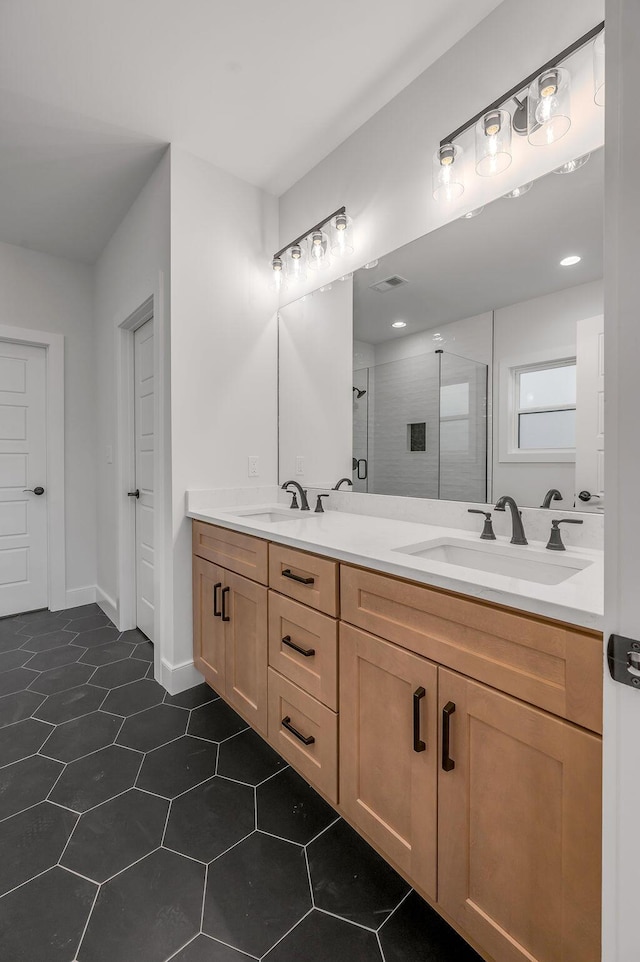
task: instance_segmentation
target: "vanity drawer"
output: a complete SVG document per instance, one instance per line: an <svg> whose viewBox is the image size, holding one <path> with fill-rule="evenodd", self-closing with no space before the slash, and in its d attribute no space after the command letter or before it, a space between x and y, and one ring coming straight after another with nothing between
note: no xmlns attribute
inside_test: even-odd
<svg viewBox="0 0 640 962"><path fill-rule="evenodd" d="M284 546L271 543L269 549L269 586L277 591L309 606L332 616L336 616L338 612L338 563Z"/></svg>
<svg viewBox="0 0 640 962"><path fill-rule="evenodd" d="M603 653L601 634L513 611L503 607L469 599L446 591L412 583L376 573L341 565L341 617L345 621L464 674L598 733L602 733L602 699Z"/></svg>
<svg viewBox="0 0 640 962"><path fill-rule="evenodd" d="M211 562L264 585L268 584L268 542L235 531L194 520L193 525L193 553Z"/></svg>
<svg viewBox="0 0 640 962"><path fill-rule="evenodd" d="M333 710L337 710L337 622L330 617L270 590L269 595L269 665ZM303 650L298 651L294 645Z"/></svg>
<svg viewBox="0 0 640 962"><path fill-rule="evenodd" d="M269 667L268 674L268 735L270 744L305 778L331 801L337 804L338 794L338 768L337 749L338 715ZM283 722L290 726L289 730Z"/></svg>

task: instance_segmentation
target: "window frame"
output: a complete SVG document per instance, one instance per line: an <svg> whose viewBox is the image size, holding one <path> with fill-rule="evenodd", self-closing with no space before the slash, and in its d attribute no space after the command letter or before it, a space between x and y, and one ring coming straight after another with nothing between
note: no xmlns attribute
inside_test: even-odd
<svg viewBox="0 0 640 962"><path fill-rule="evenodd" d="M499 422L499 462L526 462L535 463L562 462L575 463L576 455L575 448L555 448L523 449L519 448L519 427L521 414L544 413L558 411L577 410L577 404L567 405L551 405L534 408L521 408L520 403L520 376L524 373L576 365L576 351L575 347L502 361L499 366L500 376L499 401L500 405Z"/></svg>

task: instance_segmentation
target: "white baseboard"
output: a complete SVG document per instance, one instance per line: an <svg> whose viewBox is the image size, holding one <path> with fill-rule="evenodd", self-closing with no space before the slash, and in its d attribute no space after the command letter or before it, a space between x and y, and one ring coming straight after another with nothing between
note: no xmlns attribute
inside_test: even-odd
<svg viewBox="0 0 640 962"><path fill-rule="evenodd" d="M116 625L118 624L118 611L116 602L111 598L100 588L96 586L94 600L112 622Z"/></svg>
<svg viewBox="0 0 640 962"><path fill-rule="evenodd" d="M196 668L192 660L175 666L170 664L161 658L161 678L157 679L167 690L172 695L177 694L203 682L204 678Z"/></svg>
<svg viewBox="0 0 640 962"><path fill-rule="evenodd" d="M96 586L87 586L81 588L71 589L67 590L65 595L66 609L82 606L88 604L95 603L96 599Z"/></svg>

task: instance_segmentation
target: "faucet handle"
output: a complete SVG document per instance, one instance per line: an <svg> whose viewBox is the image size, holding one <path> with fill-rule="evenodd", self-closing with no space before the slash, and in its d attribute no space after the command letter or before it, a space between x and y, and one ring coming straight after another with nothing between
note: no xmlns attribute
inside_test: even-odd
<svg viewBox="0 0 640 962"><path fill-rule="evenodd" d="M324 498L328 498L330 494L324 493L326 494L317 494L317 500L315 509L315 513L324 513L324 510L322 500Z"/></svg>
<svg viewBox="0 0 640 962"><path fill-rule="evenodd" d="M493 530L492 521L492 513L477 509L468 509L468 513L479 514L484 516L485 518L483 530L481 536L480 535L481 540L497 540Z"/></svg>
<svg viewBox="0 0 640 962"><path fill-rule="evenodd" d="M289 491L289 492L292 496L292 500L290 506L291 509L297 509L299 508L299 504L297 498L297 491L292 491L294 492Z"/></svg>
<svg viewBox="0 0 640 962"><path fill-rule="evenodd" d="M559 525L563 523L578 524L583 524L583 519L571 519L565 518L563 519L556 519L552 520L551 525L552 525L549 540L546 546L547 549L551 550L562 551L566 550L564 543L563 543L560 530Z"/></svg>

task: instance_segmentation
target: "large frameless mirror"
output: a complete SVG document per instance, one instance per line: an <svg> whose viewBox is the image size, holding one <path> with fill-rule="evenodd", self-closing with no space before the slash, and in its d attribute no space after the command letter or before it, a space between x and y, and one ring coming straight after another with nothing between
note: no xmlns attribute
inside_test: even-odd
<svg viewBox="0 0 640 962"><path fill-rule="evenodd" d="M509 493L522 505L600 511L604 505L603 228L604 151L600 149L569 172L556 171L383 257L376 264L281 308L279 322L280 483L293 478L307 487L331 487L343 478L343 488L364 493L481 502Z"/></svg>

